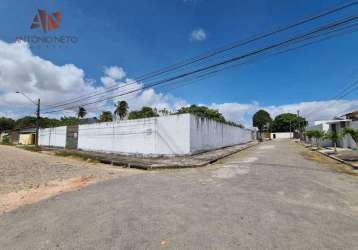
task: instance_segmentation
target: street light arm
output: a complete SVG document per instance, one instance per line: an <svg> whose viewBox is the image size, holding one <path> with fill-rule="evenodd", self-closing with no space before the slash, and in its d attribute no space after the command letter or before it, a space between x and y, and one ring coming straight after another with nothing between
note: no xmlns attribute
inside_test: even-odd
<svg viewBox="0 0 358 250"><path fill-rule="evenodd" d="M15 92L21 94L26 98L32 103L37 106L37 103L32 100L32 99L22 92L18 91Z"/></svg>

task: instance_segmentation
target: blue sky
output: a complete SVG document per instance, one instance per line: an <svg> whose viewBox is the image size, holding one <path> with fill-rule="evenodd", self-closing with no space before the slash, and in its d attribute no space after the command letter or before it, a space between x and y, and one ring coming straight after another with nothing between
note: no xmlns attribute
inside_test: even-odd
<svg viewBox="0 0 358 250"><path fill-rule="evenodd" d="M57 65L72 64L83 70L86 79L93 79L94 87L102 85L101 80L105 67L115 66L122 67L128 77L132 79L143 74L220 47L229 43L294 22L300 18L317 13L342 1L314 1L310 0L274 1L254 0L250 1L178 0L134 1L13 1L2 0L0 7L0 40L9 43L13 43L17 35L43 35L41 29L30 30L30 25L38 9L44 9L50 12L61 11L63 20L60 29L47 33L51 35L70 35L78 37L79 43L60 48L31 48L32 53ZM259 60L221 73L191 85L170 91L170 95L185 100L188 104L195 103L210 105L218 105L226 103L235 103L268 107L278 107L306 102L326 101L346 84L357 78L358 57L353 54L357 47L358 32L319 43L284 54ZM190 38L191 32L201 30L206 36L200 41ZM346 101L357 101L357 92L345 97ZM358 7L341 13L346 15L356 13ZM261 46L273 40L266 40L254 46ZM4 105L2 114L11 108ZM285 33L286 37L300 30ZM237 119L248 119L246 114ZM245 50L235 50L236 55ZM325 19L335 19L337 15ZM307 25L305 29L313 26Z"/></svg>

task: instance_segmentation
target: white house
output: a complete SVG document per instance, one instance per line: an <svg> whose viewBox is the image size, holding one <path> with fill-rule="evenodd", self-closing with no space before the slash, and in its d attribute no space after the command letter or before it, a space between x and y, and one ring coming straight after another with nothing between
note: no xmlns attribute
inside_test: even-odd
<svg viewBox="0 0 358 250"><path fill-rule="evenodd" d="M272 132L274 133L270 133L270 139L292 139L293 137L293 132Z"/></svg>
<svg viewBox="0 0 358 250"><path fill-rule="evenodd" d="M330 132L335 132L340 133L346 128L353 128L358 129L358 121L354 121L353 123L351 119L332 119L334 120L319 121L315 121L312 126L307 127L306 130L307 131L313 130L317 130L325 132L325 133ZM357 146L356 144L350 135L348 135L339 140L338 139L337 145L338 147L347 148L356 148ZM324 139L321 142L321 146L325 147L329 147L332 146L332 142L330 140ZM306 138L306 142L315 144L316 142L314 138Z"/></svg>

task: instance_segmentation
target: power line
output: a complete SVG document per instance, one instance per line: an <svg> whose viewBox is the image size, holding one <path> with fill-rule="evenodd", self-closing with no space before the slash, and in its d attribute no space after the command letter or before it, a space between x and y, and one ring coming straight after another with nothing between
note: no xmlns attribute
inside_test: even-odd
<svg viewBox="0 0 358 250"><path fill-rule="evenodd" d="M123 93L102 99L97 100L89 103L82 104L80 105L84 106L100 102L106 100L113 99L113 98L125 95L142 90L169 82L202 72L234 62L240 60L245 59L249 57L257 55L270 50L284 46L285 44L289 44L293 42L297 42L300 40L320 32L341 26L356 20L358 16L351 16L342 20L326 25L314 30L299 36L294 37L282 42L277 43L257 50L243 55L236 56L224 61L198 69L172 77L164 79L149 85L133 90L128 91ZM44 112L45 113L50 113L62 111L63 109L59 109L61 110L56 110ZM73 107L69 107L63 108L68 109L73 108L78 106L74 106Z"/></svg>
<svg viewBox="0 0 358 250"><path fill-rule="evenodd" d="M161 70L155 71L151 73L146 74L133 81L120 86L110 87L105 91L98 93L93 94L88 96L88 95L81 96L74 99L67 100L63 103L56 103L52 105L48 105L46 109L50 109L58 107L62 107L66 105L78 102L84 99L87 99L113 91L117 89L123 88L129 85L137 83L172 71L177 70L182 68L225 52L248 44L288 30L301 25L323 17L343 10L351 7L357 4L358 0L344 5L337 5L315 15L306 17L299 21L290 25L282 27L270 32L256 35L243 41L240 41L223 47L208 53L191 58L165 68Z"/></svg>

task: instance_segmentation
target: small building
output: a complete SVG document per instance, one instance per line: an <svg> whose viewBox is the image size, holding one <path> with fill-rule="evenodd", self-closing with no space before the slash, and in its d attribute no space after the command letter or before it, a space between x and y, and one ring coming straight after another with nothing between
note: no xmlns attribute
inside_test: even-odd
<svg viewBox="0 0 358 250"><path fill-rule="evenodd" d="M349 119L353 122L358 121L358 111L355 111L348 113L344 115L346 119Z"/></svg>
<svg viewBox="0 0 358 250"><path fill-rule="evenodd" d="M27 145L31 145L35 144L36 130L35 128L28 128L20 130L18 144Z"/></svg>
<svg viewBox="0 0 358 250"><path fill-rule="evenodd" d="M346 128L350 128L351 126L352 120L348 119L339 119L327 122L329 125L329 131L333 132L334 133L341 133ZM345 136L337 141L337 147L346 148L355 148L356 146L354 142L350 137L351 136Z"/></svg>
<svg viewBox="0 0 358 250"><path fill-rule="evenodd" d="M342 133L345 128L352 128L357 129L358 127L358 121L354 121L354 122L350 119L338 118L334 118L336 119L321 121L315 121L312 126L306 127L306 131L316 130L326 132L324 133L331 132ZM350 135L347 135L337 141L337 147L348 148L356 148L357 146L353 139L352 139ZM332 141L326 139L322 139L321 142L321 146L324 147L329 147L333 146ZM307 143L316 144L316 142L314 138L306 138Z"/></svg>
<svg viewBox="0 0 358 250"><path fill-rule="evenodd" d="M293 137L293 132L272 132L274 133L270 133L270 139L292 139Z"/></svg>

